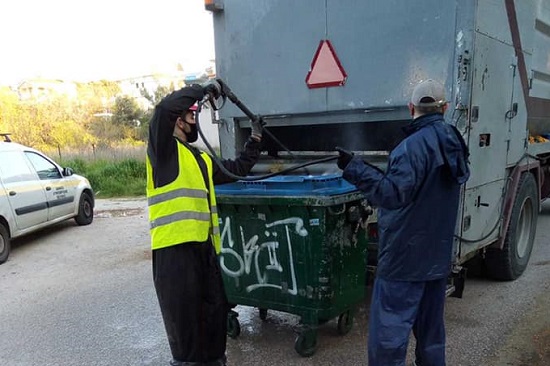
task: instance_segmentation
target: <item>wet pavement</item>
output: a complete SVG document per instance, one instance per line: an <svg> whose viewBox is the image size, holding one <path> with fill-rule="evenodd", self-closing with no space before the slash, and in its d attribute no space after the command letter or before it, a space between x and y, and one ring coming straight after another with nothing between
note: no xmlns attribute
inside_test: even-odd
<svg viewBox="0 0 550 366"><path fill-rule="evenodd" d="M152 282L146 199L128 200L97 200L95 221L91 225L80 227L69 221L52 228L16 241L9 261L0 266L0 325L0 366L129 365L166 366L170 354ZM448 298L446 308L448 365L533 366L550 365L548 347L550 328L550 206L545 204L540 217L535 247L530 265L522 277L512 282L496 282L481 278L468 279L463 299ZM358 308L353 329L345 336L338 335L336 319L324 324L318 329L318 350L312 357L303 358L294 351L295 338L302 328L297 316L269 310L266 321L261 320L257 309L237 306L242 334L236 339L228 339L227 350L230 365L366 365L366 350L369 296Z"/></svg>

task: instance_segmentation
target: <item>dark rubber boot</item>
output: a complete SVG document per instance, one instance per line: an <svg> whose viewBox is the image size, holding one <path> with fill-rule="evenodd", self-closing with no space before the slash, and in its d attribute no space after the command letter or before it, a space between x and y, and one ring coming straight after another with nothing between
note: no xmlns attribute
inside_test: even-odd
<svg viewBox="0 0 550 366"><path fill-rule="evenodd" d="M183 361L171 360L170 362L170 366L202 366L206 364L199 362L187 362Z"/></svg>

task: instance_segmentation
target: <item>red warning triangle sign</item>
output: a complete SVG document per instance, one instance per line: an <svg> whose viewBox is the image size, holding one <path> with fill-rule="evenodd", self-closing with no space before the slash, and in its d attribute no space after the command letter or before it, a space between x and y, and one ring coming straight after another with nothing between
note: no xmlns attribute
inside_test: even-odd
<svg viewBox="0 0 550 366"><path fill-rule="evenodd" d="M329 40L322 40L319 45L315 54L305 81L309 88L315 88L337 86L341 86L345 84L347 75L340 62Z"/></svg>

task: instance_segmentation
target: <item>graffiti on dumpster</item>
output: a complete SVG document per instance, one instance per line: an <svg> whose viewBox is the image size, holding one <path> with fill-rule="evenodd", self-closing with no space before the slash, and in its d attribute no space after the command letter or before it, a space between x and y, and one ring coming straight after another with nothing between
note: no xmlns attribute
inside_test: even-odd
<svg viewBox="0 0 550 366"><path fill-rule="evenodd" d="M298 291L294 266L293 254L291 238L291 231L302 237L308 236L308 232L304 227L302 218L293 217L265 224L265 231L261 239L256 233L249 238L245 238L243 227L239 225L240 243L242 246L242 255L235 248L235 240L231 228L231 220L228 216L225 221L221 235L222 246L221 251L221 267L225 274L233 278L240 278L241 276L250 275L251 271L254 271L256 283L246 287L246 291L250 292L259 288L269 287L284 290L281 284L270 283L268 273L272 271L284 273L285 269L289 269L292 286L286 290L289 294L296 295ZM281 264L278 255L279 251L284 244L288 247L289 259L288 263ZM233 257L238 264L233 268L228 268L225 263L225 258L229 256ZM263 266L259 264L259 256L263 253L267 253L269 260L269 264ZM282 225L284 228L285 238L279 238L276 229Z"/></svg>

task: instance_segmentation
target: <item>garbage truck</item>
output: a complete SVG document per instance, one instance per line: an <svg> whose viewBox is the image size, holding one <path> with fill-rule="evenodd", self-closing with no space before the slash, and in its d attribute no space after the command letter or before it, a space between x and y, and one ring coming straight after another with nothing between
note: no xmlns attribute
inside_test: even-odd
<svg viewBox="0 0 550 366"><path fill-rule="evenodd" d="M457 127L468 145L471 177L462 190L454 243L452 275L449 279L449 294L461 296L465 266L472 258L481 261L488 275L496 280L515 280L526 270L533 247L540 204L550 193L550 0L438 0L412 1L384 0L332 0L306 1L280 0L205 0L205 8L212 12L216 55L216 73L265 124L264 151L252 174L257 175L282 171L303 162L336 155L335 146L342 146L384 169L390 152L404 137L402 127L411 121L407 106L413 87L424 79L436 79L445 85L449 103L444 121ZM341 182L334 183L336 190L323 186L324 195L320 198L307 185L338 178L339 171L333 160L295 170L283 178L304 189L286 189L282 177L277 183L267 180L218 190L222 239L222 266L230 299L239 304L259 307L263 319L269 306L285 311L313 308L317 316L326 310L322 305L294 300L338 295L344 287L337 285L324 292L329 277L335 276L347 281L334 265L316 277L304 275L296 281L269 282L267 272L254 272L252 252L241 253L247 261L241 276L228 264L238 241L250 244L244 233L255 219L264 218L263 234L270 235L266 216L275 212L274 220L288 229L279 235L281 250L284 234L313 230L320 225L314 210L325 210L322 235L307 243L323 242L319 249L337 247L360 248L350 258L364 257L369 273L375 274L377 238L376 209ZM221 155L226 158L235 158L250 133L250 115L234 104L228 103L214 114L219 131ZM294 344L301 355L310 355L315 347L315 334L305 332ZM339 329L347 329L351 314L346 311L358 297L345 295L342 303ZM305 271L311 263L305 254L293 271ZM263 269L279 266L272 248L264 253L272 258ZM299 214L286 215L296 199L303 206ZM318 260L314 266L325 267L336 257L329 255ZM314 329L324 318L335 314L329 311L308 324ZM330 224L328 217L341 210L343 221ZM246 274L254 277L254 284L246 283ZM280 298L271 303L273 293ZM349 260L345 255L335 261Z"/></svg>

